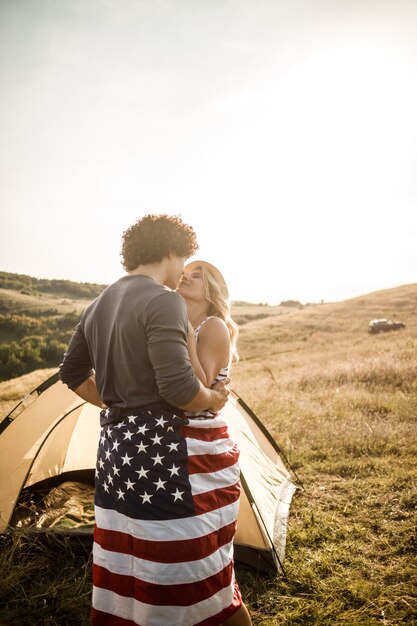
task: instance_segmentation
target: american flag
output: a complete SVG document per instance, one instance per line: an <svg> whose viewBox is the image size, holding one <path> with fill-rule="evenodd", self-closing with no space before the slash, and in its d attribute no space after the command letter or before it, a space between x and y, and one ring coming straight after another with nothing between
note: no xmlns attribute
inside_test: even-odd
<svg viewBox="0 0 417 626"><path fill-rule="evenodd" d="M233 558L233 537L235 532L240 485L237 447L229 437L226 426L221 416L203 420L185 420L165 410L140 411L129 412L119 423L105 426L101 433L97 457L95 509L96 520L93 555L93 624L118 626L209 625L219 624L233 614L241 604L240 594L234 579Z"/></svg>

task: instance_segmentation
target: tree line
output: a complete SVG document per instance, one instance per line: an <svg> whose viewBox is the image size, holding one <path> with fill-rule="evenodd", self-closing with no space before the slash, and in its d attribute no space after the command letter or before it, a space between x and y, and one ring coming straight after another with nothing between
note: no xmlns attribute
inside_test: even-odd
<svg viewBox="0 0 417 626"><path fill-rule="evenodd" d="M39 368L56 367L61 361L69 340L79 319L79 313L75 311L59 316L32 317L27 315L0 315L0 336L3 340L0 344L0 380L6 380L22 375Z"/></svg>
<svg viewBox="0 0 417 626"><path fill-rule="evenodd" d="M62 360L70 338L79 319L80 311L62 313L61 302L57 299L57 306L47 307L37 305L41 300L16 301L7 293L0 300L0 380L7 380L30 372L39 368L57 367ZM47 279L40 279L27 275L1 271L0 276L0 289L12 290L24 295L37 296L48 296L60 298L91 300L98 296L105 286L93 283L77 283L69 280Z"/></svg>
<svg viewBox="0 0 417 626"><path fill-rule="evenodd" d="M70 297L92 299L99 295L106 286L94 283L79 283L67 280L51 279L40 279L27 275L4 272L0 272L0 288L15 290L28 295L40 293Z"/></svg>

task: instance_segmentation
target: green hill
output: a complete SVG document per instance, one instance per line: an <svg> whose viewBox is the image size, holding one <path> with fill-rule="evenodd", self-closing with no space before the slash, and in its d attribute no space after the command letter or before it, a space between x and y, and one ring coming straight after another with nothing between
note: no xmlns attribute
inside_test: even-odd
<svg viewBox="0 0 417 626"><path fill-rule="evenodd" d="M101 292L105 286L101 285L60 280L39 279L24 275L0 272L0 380L5 380L19 376L40 368L56 367L60 362L81 312L89 302Z"/></svg>

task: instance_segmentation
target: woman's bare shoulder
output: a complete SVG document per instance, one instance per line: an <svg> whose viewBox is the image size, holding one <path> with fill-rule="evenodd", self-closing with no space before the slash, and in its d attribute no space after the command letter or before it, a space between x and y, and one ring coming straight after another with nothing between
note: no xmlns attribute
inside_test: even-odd
<svg viewBox="0 0 417 626"><path fill-rule="evenodd" d="M206 321L203 325L200 331L200 338L208 339L211 340L215 338L218 340L225 340L230 341L230 336L228 328L225 322L220 318L216 316L213 316Z"/></svg>

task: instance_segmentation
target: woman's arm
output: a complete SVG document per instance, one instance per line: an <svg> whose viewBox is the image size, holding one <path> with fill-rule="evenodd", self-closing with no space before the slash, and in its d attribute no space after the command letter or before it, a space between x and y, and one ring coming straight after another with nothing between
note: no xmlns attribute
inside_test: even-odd
<svg viewBox="0 0 417 626"><path fill-rule="evenodd" d="M214 317L205 323L200 332L198 344L195 342L194 331L190 329L188 341L191 362L198 377L205 386L211 387L222 367L228 366L230 355L230 337L228 329L224 321L216 317Z"/></svg>

